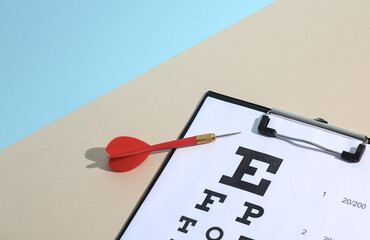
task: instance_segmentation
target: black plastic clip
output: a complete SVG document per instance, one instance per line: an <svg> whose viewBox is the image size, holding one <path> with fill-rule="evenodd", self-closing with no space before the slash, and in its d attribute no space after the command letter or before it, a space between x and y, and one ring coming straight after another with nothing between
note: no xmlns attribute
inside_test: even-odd
<svg viewBox="0 0 370 240"><path fill-rule="evenodd" d="M357 148L355 153L351 153L346 151L344 151L341 153L341 157L346 160L352 162L356 163L360 161L364 153L366 148L365 144L359 144Z"/></svg>
<svg viewBox="0 0 370 240"><path fill-rule="evenodd" d="M275 137L275 134L278 132L275 129L269 128L267 126L270 120L270 119L267 115L263 115L259 125L258 128L259 132L264 135L272 137Z"/></svg>

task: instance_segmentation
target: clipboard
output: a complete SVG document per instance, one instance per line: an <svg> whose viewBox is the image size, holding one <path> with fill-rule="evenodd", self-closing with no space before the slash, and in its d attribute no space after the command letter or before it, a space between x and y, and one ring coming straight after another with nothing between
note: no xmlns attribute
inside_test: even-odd
<svg viewBox="0 0 370 240"><path fill-rule="evenodd" d="M168 155L141 199L118 235L116 239L167 239L171 240L198 239L227 239L250 240L291 239L319 239L328 240L369 239L370 231L367 224L370 220L370 192L366 191L370 178L370 153L366 148L369 142L367 136L329 125L322 120L312 120L282 111L265 107L216 93L211 91L206 93L179 138L210 132L218 134L242 130L242 134L218 140L212 144L180 149L173 149Z"/></svg>

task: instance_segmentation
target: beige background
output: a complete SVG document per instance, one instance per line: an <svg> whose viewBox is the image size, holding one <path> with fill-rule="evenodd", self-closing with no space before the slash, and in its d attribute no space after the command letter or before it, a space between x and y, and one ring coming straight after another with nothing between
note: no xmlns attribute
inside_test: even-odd
<svg viewBox="0 0 370 240"><path fill-rule="evenodd" d="M370 0L308 0L304 1L280 0L275 3L169 61L0 152L1 165L0 170L0 239L111 239L115 237L164 158L166 153L155 154L139 168L127 173L114 173L107 169L104 148L110 139L120 135L134 136L152 144L177 138L206 91L211 90L269 107L275 107L309 117L323 117L332 124L364 134L370 134L370 105L368 95L370 88Z"/></svg>

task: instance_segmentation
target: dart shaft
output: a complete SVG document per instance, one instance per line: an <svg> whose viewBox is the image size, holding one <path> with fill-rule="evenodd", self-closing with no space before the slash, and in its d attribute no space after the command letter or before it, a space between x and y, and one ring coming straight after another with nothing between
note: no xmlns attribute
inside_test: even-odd
<svg viewBox="0 0 370 240"><path fill-rule="evenodd" d="M196 137L195 136L193 137L185 138L167 142L154 145L151 146L151 151L158 151L170 149L174 148L178 148L190 146L196 145L197 143Z"/></svg>
<svg viewBox="0 0 370 240"><path fill-rule="evenodd" d="M207 134L199 135L196 136L185 138L159 144L154 145L151 147L151 151L159 151L168 149L185 147L209 143L215 141L215 135L211 133Z"/></svg>

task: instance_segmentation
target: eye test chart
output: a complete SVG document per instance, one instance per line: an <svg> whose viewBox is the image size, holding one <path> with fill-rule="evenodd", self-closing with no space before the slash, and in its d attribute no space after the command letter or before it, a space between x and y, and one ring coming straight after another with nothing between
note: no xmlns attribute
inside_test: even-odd
<svg viewBox="0 0 370 240"><path fill-rule="evenodd" d="M269 240L273 239L320 240L365 240L370 238L370 229L368 225L370 221L370 151L365 148L360 161L354 163L343 160L340 156L303 142L295 142L290 139L272 138L259 133L258 126L267 108L248 103L211 92L206 95L183 133L183 138L209 132L218 134L241 131L241 134L223 138L209 144L175 150L170 154L145 195L117 238L126 240L143 239L192 240L196 239L227 240ZM332 131L271 114L269 122L269 128L278 129L279 133L306 140L335 150L355 152L360 143L369 146L361 140Z"/></svg>

